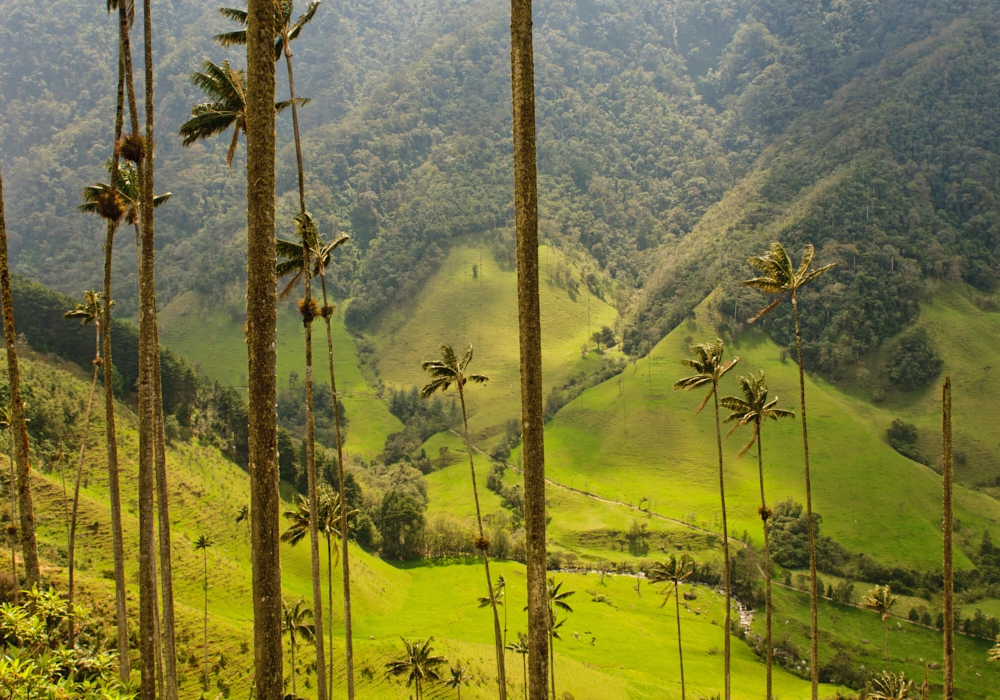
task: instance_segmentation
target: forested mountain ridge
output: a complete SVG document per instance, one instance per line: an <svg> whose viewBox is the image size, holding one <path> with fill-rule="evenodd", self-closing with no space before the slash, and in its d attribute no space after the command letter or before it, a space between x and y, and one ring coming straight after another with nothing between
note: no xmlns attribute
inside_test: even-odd
<svg viewBox="0 0 1000 700"><path fill-rule="evenodd" d="M551 0L535 7L541 221L543 236L576 258L583 283L612 300L622 313L626 351L638 354L681 320L714 287L739 278L746 255L778 236L792 244L839 242L821 253L842 262L824 310L806 323L811 353L830 371L903 328L914 317L926 277L962 280L990 289L996 276L991 213L996 184L989 174L997 150L989 122L990 51L999 17L990 3L850 0L816 2L721 0L660 3ZM314 99L303 111L310 207L327 234L336 228L352 235L355 244L336 259L335 292L354 297L347 322L364 328L389 302L410 297L440 263L455 235L486 232L499 262L512 263L508 39L504 6L477 1L436 4L357 1L324 6L294 46L301 93ZM101 5L32 2L3 7L7 19L0 35L0 144L11 191L10 224L16 269L71 294L97 281L102 227L75 211L79 188L101 177L112 105L110 24ZM199 96L186 77L206 59L242 61L237 50L221 50L209 38L227 25L206 0L182 0L153 9L158 13L158 185L175 196L158 214L160 300L195 288L242 313L242 161L224 168L221 139L183 149L174 134ZM290 231L295 180L291 146L286 141L279 169L279 225ZM134 284L134 254L123 231L119 261L121 286ZM865 295L884 299L859 315L844 312ZM791 210L811 212L782 229L774 223ZM920 77L944 56L958 68ZM79 91L81 66L92 72L87 90ZM787 330L779 316L771 326L784 343ZM739 295L722 305L735 314ZM908 225L915 210L922 224Z"/></svg>

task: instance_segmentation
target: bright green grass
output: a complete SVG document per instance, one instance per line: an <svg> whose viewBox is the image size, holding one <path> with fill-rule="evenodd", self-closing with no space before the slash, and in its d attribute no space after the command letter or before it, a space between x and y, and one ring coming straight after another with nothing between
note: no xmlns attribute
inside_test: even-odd
<svg viewBox="0 0 1000 700"><path fill-rule="evenodd" d="M715 448L715 427L711 405L698 416L694 413L705 392L686 393L672 390L673 383L687 372L679 363L690 343L715 339L716 333L703 303L695 320L682 324L659 343L650 357L625 370L624 401L616 378L591 389L569 404L546 426L546 475L560 483L585 482L589 490L602 496L633 503L644 497L651 499L657 512L718 530L719 504ZM819 378L807 377L814 508L824 517L822 530L853 550L866 552L887 563L927 568L940 566L940 478L932 470L900 456L882 442L885 410L843 394ZM799 422L786 420L765 426L764 444L769 502L790 498L805 502ZM780 397L782 406L797 410L797 371L794 362L780 362L778 348L762 334L753 333L727 352L742 356L739 366L723 381L722 395L738 392L736 377L740 372L766 370L772 397ZM735 455L746 436L745 430L724 441L727 502L731 531L745 531L757 539L759 495L755 460L751 456L737 462ZM959 488L956 492L956 514L966 526L979 530L1000 518L1000 505L988 496ZM970 565L961 551L955 555L961 566Z"/></svg>
<svg viewBox="0 0 1000 700"><path fill-rule="evenodd" d="M461 352L471 342L477 350L470 370L490 376L489 385L469 387L467 398L470 414L470 426L478 441L490 437L506 420L519 416L520 402L516 272L499 268L486 245L480 249L477 239L469 238L455 244L435 275L411 299L384 312L370 329L377 346L378 366L383 380L395 388L426 384L427 377L420 367L421 361L438 358L441 343L450 344ZM581 347L588 343L589 332L613 323L615 312L611 306L588 293L584 285L576 295L557 285L550 274L561 261L561 253L543 245L540 249L541 267L541 316L543 332L543 371L546 388L563 384L574 372L597 370L601 361L595 352L581 359ZM472 265L482 266L478 280L473 278Z"/></svg>
<svg viewBox="0 0 1000 700"><path fill-rule="evenodd" d="M247 357L242 325L223 310L211 307L196 292L187 292L159 313L162 343L183 355L207 376L235 386L246 386ZM350 423L344 449L368 459L381 452L387 434L400 430L402 426L370 389L362 375L353 340L343 326L343 315L338 313L333 316L332 329L338 386ZM293 370L301 378L305 377L304 332L300 318L289 303L280 306L277 338L279 384L286 385ZM314 369L317 385L329 387L329 377L324 323L318 322L313 325Z"/></svg>
<svg viewBox="0 0 1000 700"><path fill-rule="evenodd" d="M884 643L885 635L880 617L873 612L822 600L819 607L820 651L821 659L829 659L842 650L850 654L858 665L863 664L871 671L882 671L885 667ZM924 680L925 662L942 664L943 646L942 633L902 619L889 618L889 647L893 672L903 671L919 685ZM996 698L996 690L1000 685L1000 665L987 662L986 655L992 643L958 634L955 639L956 661L956 697ZM775 585L773 592L775 611L773 619L774 640L788 638L807 654L809 646L809 595ZM930 669L930 680L934 697L940 697L943 670ZM754 632L764 635L764 615L756 615L753 625Z"/></svg>

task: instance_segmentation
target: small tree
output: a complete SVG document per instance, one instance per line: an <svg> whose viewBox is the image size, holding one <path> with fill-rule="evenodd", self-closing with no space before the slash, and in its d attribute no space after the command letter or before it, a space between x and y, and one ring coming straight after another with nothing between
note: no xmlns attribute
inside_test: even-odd
<svg viewBox="0 0 1000 700"><path fill-rule="evenodd" d="M527 659L530 650L528 638L526 634L518 632L518 642L507 645L506 649L522 656L524 694L524 698L528 698L528 682ZM997 646L1000 647L1000 642Z"/></svg>
<svg viewBox="0 0 1000 700"><path fill-rule="evenodd" d="M565 617L559 620L557 616L559 609L568 613L573 612L573 608L568 604L567 599L573 595L576 591L562 591L562 582L558 582L553 578L548 578L549 620L549 635L550 673L552 697L557 699L555 675L554 640L562 638L557 630L567 621Z"/></svg>
<svg viewBox="0 0 1000 700"><path fill-rule="evenodd" d="M669 600L671 593L674 597L677 628L680 675L682 690L682 700L686 699L682 645L680 610L679 597L680 599L679 585L693 573L693 561L685 555L679 559L672 553L665 563L657 563L651 570L649 575L651 584L662 582L671 583L664 590L665 597L661 607L665 606Z"/></svg>
<svg viewBox="0 0 1000 700"><path fill-rule="evenodd" d="M433 636L424 641L419 640L412 642L402 638L405 648L404 657L386 664L387 676L407 676L407 686L413 685L415 689L415 700L423 700L423 684L428 681L439 681L441 677L436 669L448 661L443 657L433 655L431 644Z"/></svg>
<svg viewBox="0 0 1000 700"><path fill-rule="evenodd" d="M207 550L214 544L207 535L200 535L194 544L195 550L201 551L203 555L204 579L204 609L203 632L204 656L203 681L203 689L208 690L208 643L207 634L208 612L208 579Z"/></svg>
<svg viewBox="0 0 1000 700"><path fill-rule="evenodd" d="M890 585L882 586L877 585L867 593L863 601L864 607L875 611L880 614L883 622L885 639L885 652L887 664L887 671L891 671L891 661L889 652L888 629L888 621L892 610L898 600L897 596L891 595Z"/></svg>
<svg viewBox="0 0 1000 700"><path fill-rule="evenodd" d="M461 665L450 668L450 677L444 684L449 687L457 690L457 700L461 700L461 687L471 684L471 678L463 667Z"/></svg>
<svg viewBox="0 0 1000 700"><path fill-rule="evenodd" d="M307 622L312 616L312 610L306 607L304 600L300 599L294 606L289 607L282 600L283 620L283 632L289 635L292 668L291 675L293 695L297 697L296 676L297 671L296 667L295 654L298 639L308 642L314 638L315 634L314 625Z"/></svg>

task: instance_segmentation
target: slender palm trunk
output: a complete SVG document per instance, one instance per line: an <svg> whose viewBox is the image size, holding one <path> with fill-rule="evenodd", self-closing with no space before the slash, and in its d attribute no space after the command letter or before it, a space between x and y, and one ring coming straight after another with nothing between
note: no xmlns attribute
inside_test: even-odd
<svg viewBox="0 0 1000 700"><path fill-rule="evenodd" d="M718 465L723 537L725 606L724 673L725 699L730 700L731 696L731 642L730 638L731 612L731 587L729 541L725 495L723 460L717 384L713 388L713 396L715 407L715 417L717 437Z"/></svg>
<svg viewBox="0 0 1000 700"><path fill-rule="evenodd" d="M557 698L556 690L555 669L554 646L554 636L550 631L549 638L549 665L551 685L551 691L553 700Z"/></svg>
<svg viewBox="0 0 1000 700"><path fill-rule="evenodd" d="M2 177L0 175L0 300L3 316L3 329L7 353L11 414L10 434L14 447L14 457L17 464L17 484L20 518L20 528L26 584L28 588L39 582L40 574L30 482L29 449L28 438L24 414L24 405L21 393L12 297L9 274L8 247L3 200Z"/></svg>
<svg viewBox="0 0 1000 700"><path fill-rule="evenodd" d="M274 6L272 0L249 0L247 32L247 173L248 195L247 278L247 329L249 396L249 456L251 479L251 510L254 619L255 689L260 700L274 700L283 696L280 537L280 500L278 489L276 414L276 350L275 157L275 133Z"/></svg>
<svg viewBox="0 0 1000 700"><path fill-rule="evenodd" d="M478 494L477 481L474 465L473 452L468 426L466 404L464 398L464 388L460 382L458 387L463 418L463 422L466 447L468 452L480 543L490 601L494 620L495 650L497 669L497 678L500 700L506 700L506 687L505 668L503 648L503 637L500 625L497 603L489 568L488 543L485 537Z"/></svg>
<svg viewBox="0 0 1000 700"><path fill-rule="evenodd" d="M771 572L769 537L769 513L766 504L762 452L761 422L759 418L755 424L758 452L759 486L760 486L761 506L760 514L762 521L764 544L765 568L765 594L766 606L765 610L766 638L766 700L772 700L772 672L773 666Z"/></svg>
<svg viewBox="0 0 1000 700"><path fill-rule="evenodd" d="M528 682L527 659L527 654L522 653L522 665L524 692L524 699L528 700Z"/></svg>
<svg viewBox="0 0 1000 700"><path fill-rule="evenodd" d="M943 478L943 558L944 598L944 699L951 700L954 696L954 586L953 563L953 509L952 488L953 482L951 385L950 378L946 376L942 390Z"/></svg>
<svg viewBox="0 0 1000 700"><path fill-rule="evenodd" d="M10 493L11 497L10 512L11 523L17 522L17 491L16 486L17 480L13 454L14 448L13 437L11 433L12 428L8 425L8 435L10 438L10 444L8 449L10 469ZM14 601L15 605L19 605L19 581L17 571L16 546L16 538L13 534L9 534L9 541L11 553L11 558L12 572L14 587Z"/></svg>
<svg viewBox="0 0 1000 700"><path fill-rule="evenodd" d="M203 632L204 660L204 668L203 673L204 677L203 684L203 689L208 690L208 641L207 637L208 619L208 590L207 549L203 549L204 581L204 609Z"/></svg>
<svg viewBox="0 0 1000 700"><path fill-rule="evenodd" d="M680 616L679 591L679 582L675 579L674 583L675 587L674 592L678 641L679 664L680 670L680 679L682 688L682 696L681 700L686 700L686 694L682 647L681 624Z"/></svg>
<svg viewBox="0 0 1000 700"><path fill-rule="evenodd" d="M315 431L312 350L312 326L313 302L311 292L311 269L310 249L307 232L303 229L303 275L305 290L303 312L305 331L305 351L306 373L305 383L306 397L306 464L309 507L309 531L314 623L319 634L313 634L316 651L317 667L317 690L319 700L326 700L326 660L323 630L321 576L319 548L317 479L315 460Z"/></svg>
<svg viewBox="0 0 1000 700"><path fill-rule="evenodd" d="M292 667L291 672L291 676L293 692L293 696L297 697L296 676L295 649L294 637L293 639L292 637L290 647L291 645L291 661Z"/></svg>
<svg viewBox="0 0 1000 700"><path fill-rule="evenodd" d="M891 660L889 650L888 627L888 619L886 616L883 620L884 628L884 642L887 665L887 671L891 671Z"/></svg>
<svg viewBox="0 0 1000 700"><path fill-rule="evenodd" d="M328 609L330 612L330 618L327 626L328 630L329 657L328 682L328 697L333 697L333 681L334 677L333 668L333 621L332 617L333 599L333 590L332 586L333 572L332 553L333 553L331 536L328 531L326 535L328 567Z"/></svg>
<svg viewBox="0 0 1000 700"><path fill-rule="evenodd" d="M75 592L75 547L78 511L80 489L85 458L87 440L89 436L89 425L100 368L100 343L101 333L99 321L95 321L96 343L96 350L92 382L84 417L79 458L75 481L68 545L69 573L68 592L68 600L70 613L68 620L68 646L72 649L75 645L75 620L72 612Z"/></svg>
<svg viewBox="0 0 1000 700"><path fill-rule="evenodd" d="M810 649L811 663L811 700L818 700L819 669L818 628L818 590L817 559L815 541L815 528L813 520L810 470L804 380L804 369L800 325L796 292L792 290L791 297L795 324L800 392L800 405L802 426L806 496L807 527L810 559L810 587L811 645Z"/></svg>
<svg viewBox="0 0 1000 700"><path fill-rule="evenodd" d="M105 248L103 291L104 353L104 373L106 440L108 463L108 482L113 543L118 659L121 680L129 679L130 671L124 562L124 541L122 525L117 450L111 334L111 289L113 246L117 222L109 222ZM119 2L119 74L116 107L113 154L110 172L110 183L112 198L116 198L120 150L119 146L124 120L124 100L125 60L123 55L128 43L127 11L124 2Z"/></svg>
<svg viewBox="0 0 1000 700"><path fill-rule="evenodd" d="M527 568L530 693L532 700L545 700L548 658L548 608L546 574L544 429L538 254L538 210L532 26L532 0L511 0L511 55L515 225L517 237L517 257L520 376L524 469L525 551Z"/></svg>
<svg viewBox="0 0 1000 700"><path fill-rule="evenodd" d="M342 563L345 637L345 659L348 700L354 700L353 642L351 592L348 544L349 540L348 519L348 506L346 498L341 421L335 374L331 322L332 307L328 303L325 275L320 276L323 294L323 316L326 327L329 371L334 412L335 432L337 449L339 489Z"/></svg>

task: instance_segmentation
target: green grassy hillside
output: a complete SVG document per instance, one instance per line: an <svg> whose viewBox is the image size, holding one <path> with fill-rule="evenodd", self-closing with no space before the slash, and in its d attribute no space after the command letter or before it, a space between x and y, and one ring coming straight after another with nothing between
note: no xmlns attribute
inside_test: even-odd
<svg viewBox="0 0 1000 700"><path fill-rule="evenodd" d="M427 377L420 367L421 360L437 359L442 342L459 349L473 343L476 351L472 370L491 377L488 385L471 387L467 397L471 429L485 437L494 428L520 414L519 359L515 270L502 269L493 257L488 239L466 238L454 246L430 281L410 298L384 312L371 327L380 375L385 382L394 388L426 384ZM582 358L581 348L589 344L589 335L604 325L613 325L616 313L608 303L590 293L580 281L581 272L557 250L544 245L539 249L543 338L543 374L546 388L565 383L574 373L595 371L601 363L595 353Z"/></svg>
<svg viewBox="0 0 1000 700"><path fill-rule="evenodd" d="M701 306L696 319L681 325L656 346L651 356L625 371L624 393L615 379L587 391L557 414L546 430L546 458L549 477L564 483L573 481L602 496L628 502L651 499L655 511L717 529L719 506L715 471L714 424L710 408L698 416L694 412L702 397L672 390L672 384L686 372L679 362L690 344L716 338L717 334L706 305ZM930 569L940 565L940 478L931 469L902 457L884 443L884 431L893 418L890 410L844 394L821 378L809 377L807 383L815 510L824 516L823 530L852 550L866 552L887 563ZM724 383L722 393L737 393L736 374L765 369L773 397L780 397L783 407L797 410L797 376L794 362L781 362L779 350L766 336L749 332L727 351L742 357L739 365ZM764 446L770 502L792 498L804 502L799 423L788 420L766 426ZM725 441L727 494L731 529L757 537L759 497L754 459L734 459L745 435L738 433ZM961 488L956 494L956 516L975 531L994 526L1000 516L1000 505L989 496Z"/></svg>
<svg viewBox="0 0 1000 700"><path fill-rule="evenodd" d="M249 549L245 527L235 521L240 507L248 501L248 476L210 447L175 442L168 453L173 551L183 698L199 696L203 563L191 544L199 534L208 534L214 542L209 552L209 640L213 683L225 696L239 697L249 691L251 623ZM398 637L435 636L438 651L473 670L475 683L466 696L474 699L491 697L489 615L478 607L483 575L479 561L455 560L409 564L387 562L353 549L359 684L365 698L405 698L408 692L400 683L384 679L384 664L398 653ZM559 686L579 698L677 698L673 616L659 608L660 598L644 586L638 596L629 577L608 577L602 586L598 574L560 575L577 594L564 642L559 642L556 667ZM109 623L113 615L109 521L104 463L100 440L102 421L97 415L85 467L81 503L78 566L81 596ZM64 586L66 574L66 503L62 483L67 461L52 460L36 465L34 488L39 539L47 578ZM698 598L684 614L686 657L692 686L708 692L721 673L721 610L717 595L698 587ZM119 427L130 614L137 614L136 428L134 417L122 406ZM55 366L30 355L23 362L28 387L37 397L47 390L61 401L80 402L86 391L83 374L71 367ZM285 546L282 555L285 598L311 597L307 548ZM522 565L497 563L496 574L503 573L510 583L507 611L510 634L525 629ZM739 672L736 697L752 697L760 694L763 680L760 663L748 647L735 645L734 666ZM310 651L299 648L299 692L311 697ZM792 697L799 697L806 685L794 677L782 674L777 683ZM340 606L335 601L333 615L336 657L343 659ZM510 656L512 686L522 683L517 659ZM586 590L600 591L613 603L591 602ZM0 567L9 567L8 554L3 552ZM339 583L334 581L334 597L339 601ZM344 679L341 670L336 682L342 690ZM435 688L434 697L444 697L443 691Z"/></svg>
<svg viewBox="0 0 1000 700"><path fill-rule="evenodd" d="M188 359L201 372L224 383L245 387L247 359L242 322L196 293L188 291L160 312L161 341ZM336 313L332 325L338 388L351 424L344 450L369 458L382 450L386 436L402 427L370 389L363 375L353 340L343 327L342 314ZM295 371L301 379L305 374L304 333L300 317L290 302L280 307L278 330L278 381L283 386L287 386L290 374ZM314 325L314 369L317 383L329 385L329 376L327 368L325 328L321 322Z"/></svg>

